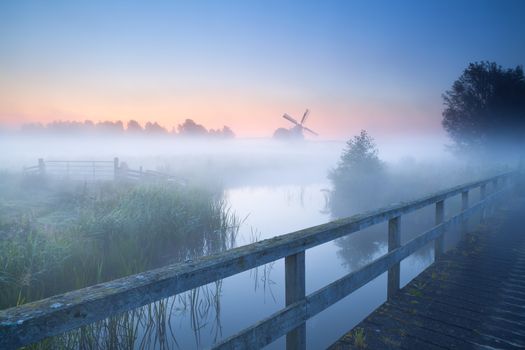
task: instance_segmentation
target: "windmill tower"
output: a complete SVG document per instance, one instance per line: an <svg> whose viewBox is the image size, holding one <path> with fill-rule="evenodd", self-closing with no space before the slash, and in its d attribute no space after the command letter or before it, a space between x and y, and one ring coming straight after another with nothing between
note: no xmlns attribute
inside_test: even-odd
<svg viewBox="0 0 525 350"><path fill-rule="evenodd" d="M290 129L282 128L277 129L274 133L273 137L279 139L300 139L304 138L303 131L307 131L316 136L318 136L318 134L312 130L303 125L308 118L310 110L306 108L306 110L302 117L300 123L288 114L286 112L282 117L290 122L295 125Z"/></svg>

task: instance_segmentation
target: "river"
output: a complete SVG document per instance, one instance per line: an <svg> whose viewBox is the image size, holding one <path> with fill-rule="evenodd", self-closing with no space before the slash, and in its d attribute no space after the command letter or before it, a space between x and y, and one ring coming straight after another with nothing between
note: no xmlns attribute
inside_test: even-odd
<svg viewBox="0 0 525 350"><path fill-rule="evenodd" d="M170 322L171 344L183 349L196 348L209 348L217 340L226 338L257 322L284 307L284 262L283 258L271 264L224 279L218 288L214 283L202 289L199 302L192 301L197 310L188 310L181 307L181 297L177 300L172 299L174 306ZM232 188L225 192L232 208L239 217L244 219L235 243L239 246L330 221L331 217L326 208L325 192L329 184L321 182L300 186L293 185L267 186L251 186ZM386 224L381 224L353 235L349 238L333 241L306 251L306 294L310 293L343 276L386 252ZM326 348L386 300L386 275L385 273L341 301L311 319L307 323L307 348L312 349ZM430 264L433 258L429 248L406 259L401 266L401 280L402 286ZM266 347L270 349L283 349L284 337ZM378 231L385 234L378 238Z"/></svg>

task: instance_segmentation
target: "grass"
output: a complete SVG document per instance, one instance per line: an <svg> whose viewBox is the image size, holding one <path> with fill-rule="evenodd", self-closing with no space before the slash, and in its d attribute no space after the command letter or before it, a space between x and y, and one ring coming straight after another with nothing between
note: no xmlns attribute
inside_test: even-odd
<svg viewBox="0 0 525 350"><path fill-rule="evenodd" d="M356 348L360 349L364 349L367 347L366 340L366 336L363 328L358 328L353 331L354 345Z"/></svg>
<svg viewBox="0 0 525 350"><path fill-rule="evenodd" d="M181 261L227 249L233 245L239 222L227 206L220 189L188 186L184 187L159 183L134 185L122 183L101 183L89 186L79 183L57 183L50 180L37 179L39 183L1 173L0 178L0 277L0 309L6 308L135 273L170 263Z"/></svg>
<svg viewBox="0 0 525 350"><path fill-rule="evenodd" d="M71 182L66 183L40 178L21 178L7 174L0 174L0 309L6 308L175 262L183 261L230 248L234 245L239 222L223 198L220 188L209 186L180 186L158 183L132 184L108 182L89 185ZM200 331L204 323L213 322L216 340L221 337L220 312L219 302L222 288L222 281L178 295L145 306L31 345L31 349L88 349L111 348L164 349L179 345L171 328L173 315L189 313L196 343L200 343Z"/></svg>

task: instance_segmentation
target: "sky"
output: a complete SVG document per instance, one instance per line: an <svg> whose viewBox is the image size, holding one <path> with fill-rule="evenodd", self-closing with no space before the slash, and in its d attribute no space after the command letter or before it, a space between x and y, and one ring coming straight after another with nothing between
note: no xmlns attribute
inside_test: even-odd
<svg viewBox="0 0 525 350"><path fill-rule="evenodd" d="M306 108L312 109L307 125L326 139L345 139L366 128L372 135L444 137L441 125L442 95L470 62L485 60L494 61L505 67L514 67L525 63L525 1L373 1L65 1L7 1L0 1L0 124L15 127L24 123L60 120L136 120L140 122L155 121L169 129L190 118L210 128L229 126L241 137L269 137L277 127L292 126L280 116L285 112L299 119Z"/></svg>

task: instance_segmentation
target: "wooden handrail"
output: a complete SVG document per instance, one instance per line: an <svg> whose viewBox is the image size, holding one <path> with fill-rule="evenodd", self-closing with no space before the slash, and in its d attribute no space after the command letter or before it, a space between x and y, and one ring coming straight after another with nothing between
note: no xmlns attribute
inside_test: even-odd
<svg viewBox="0 0 525 350"><path fill-rule="evenodd" d="M115 162L114 161L98 160L46 160L45 163L87 163L91 164L95 163L99 164L98 163L112 164L111 165Z"/></svg>
<svg viewBox="0 0 525 350"><path fill-rule="evenodd" d="M498 180L512 177L516 172L510 172L435 193L414 201L402 203L268 239L213 255L202 257L190 262L179 263L152 270L8 309L0 311L0 348L10 348L19 347L150 303L219 280L282 258L303 254L306 250L379 223L394 219L429 205L442 202L446 199ZM462 221L473 213L482 209L504 192L502 188L497 192L493 193L449 220L440 222L437 226L400 247L391 247L388 253L368 265L305 297L303 291L286 291L291 296L286 308L220 344L219 348L235 348L237 343L256 347L276 339L272 332L291 335L287 340L288 348L304 348L305 332L298 329L306 320L391 268L423 245L442 237L445 230ZM302 281L301 277L291 275L304 273L297 260L286 269L286 281ZM392 293L399 284L394 281Z"/></svg>
<svg viewBox="0 0 525 350"><path fill-rule="evenodd" d="M483 209L487 203L503 193L501 191L491 195L484 201L479 202L474 206L418 236L401 246L391 251L361 268L312 293L299 302L288 306L254 325L226 339L214 347L218 349L230 349L245 348L247 344L257 348L262 347L276 340L289 332L299 324L316 315L390 269L407 257L423 247L430 242L442 237L445 232L458 225L469 217ZM295 316L290 317L291 313Z"/></svg>

